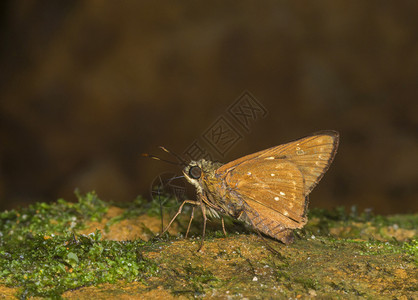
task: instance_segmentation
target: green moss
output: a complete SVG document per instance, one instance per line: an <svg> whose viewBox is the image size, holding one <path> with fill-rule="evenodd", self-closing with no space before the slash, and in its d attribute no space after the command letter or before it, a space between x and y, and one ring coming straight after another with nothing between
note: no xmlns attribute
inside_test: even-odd
<svg viewBox="0 0 418 300"><path fill-rule="evenodd" d="M171 196L167 195L163 195L154 198L149 202L141 196L138 196L134 201L127 203L111 203L115 206L124 209L124 213L113 218L107 222L107 226L110 226L119 222L123 220L136 218L144 214L154 217L159 217L167 211L172 211L179 204L176 199Z"/></svg>
<svg viewBox="0 0 418 300"><path fill-rule="evenodd" d="M382 241L371 240L363 242L354 241L358 243L362 245L362 251L359 252L360 255L374 255L397 254L402 254L406 255L406 259L414 262L418 267L418 239L414 239L404 242L399 242L395 240L382 242Z"/></svg>
<svg viewBox="0 0 418 300"><path fill-rule="evenodd" d="M37 203L27 208L0 213L0 284L19 288L18 297L41 296L58 299L66 291L106 283L112 283L113 295L121 294L164 297L168 294L157 294L162 291L175 296L197 297L216 296L250 297L256 293L261 297L292 298L318 296L327 298L365 297L399 297L405 295L412 297L416 295L416 283L404 278L414 278L418 261L418 242L417 237L399 240L381 234L382 240L374 239L375 233L386 227L414 232L418 216L400 216L388 217L374 216L369 213L359 213L354 209L347 213L342 207L333 211L315 210L310 213L310 221L305 228L296 232L295 244L285 245L269 239L262 239L241 223L230 219L225 220L228 236L224 237L219 220L209 220L203 252L196 252L200 244L202 225L201 215L197 209L191 231L192 239L157 237L148 242L140 240L126 241L103 240L100 230L86 236L76 233L93 222L107 223L108 228L124 230L128 227L117 227L121 220L132 219L119 224L135 224L135 218L145 214L156 217L151 222L159 221L162 211L172 213L178 204L175 199L162 197L149 203L139 196L133 203L117 205L125 210L113 209L106 215L111 205L100 200L94 192L83 195L77 194L78 202L72 203L60 200L53 204ZM184 234L189 218L187 212L178 219L178 227ZM114 215L115 211L121 214L107 221L110 215ZM131 291L122 290L127 285L131 285ZM101 291L92 288L94 293ZM238 231L245 234L233 234Z"/></svg>
<svg viewBox="0 0 418 300"><path fill-rule="evenodd" d="M3 282L10 286L21 286L20 296L42 296L55 297L67 290L85 286L108 282L113 283L121 279L129 281L137 280L156 274L157 266L151 261L144 259L139 251L146 243L140 240L126 242L106 241L101 239L100 230L90 236L67 233L61 236L47 236L39 234L26 238L24 242L9 243L0 248L0 276Z"/></svg>
<svg viewBox="0 0 418 300"><path fill-rule="evenodd" d="M121 242L102 240L100 230L90 236L73 234L72 230L81 228L86 221L100 221L108 208L107 204L100 200L95 193L90 193L84 196L77 195L79 202L71 203L60 200L54 204L38 203L20 211L14 211L0 213L0 277L2 282L9 286L20 286L19 296L24 298L28 296L40 296L57 297L67 290L99 283L112 282L122 279L129 281L138 280L156 273L157 268L154 263L143 258L140 251L147 244L141 240Z"/></svg>
<svg viewBox="0 0 418 300"><path fill-rule="evenodd" d="M184 266L184 274L185 272L184 278L188 288L192 291L193 295L197 296L204 293L205 289L213 287L215 283L219 282L219 280L211 271L207 270L202 266L194 266L190 263Z"/></svg>
<svg viewBox="0 0 418 300"><path fill-rule="evenodd" d="M385 216L375 215L368 211L360 213L357 211L356 207L352 207L349 213L344 207L340 207L333 210L313 209L309 212L309 223L301 230L295 232L304 238L308 238L312 236L322 236L329 237L333 235L342 238L353 239L357 238L366 239L373 238L383 240L391 240L395 233L403 239L411 238L411 234L418 228L418 220L417 215L403 215ZM402 236L403 233L408 236Z"/></svg>
<svg viewBox="0 0 418 300"><path fill-rule="evenodd" d="M320 285L318 281L318 280L310 278L298 277L296 278L294 278L293 281L302 285L305 289L310 290L308 289L318 290L320 289Z"/></svg>
<svg viewBox="0 0 418 300"><path fill-rule="evenodd" d="M379 227L396 225L397 227L405 229L414 229L418 228L418 219L416 215L395 215L389 216L375 215L370 211L358 212L356 206L352 206L348 213L345 207L338 207L332 210L314 208L309 211L309 219L316 218L320 220L318 224L314 224L325 233L331 228L343 224L349 224L355 222L363 223L369 226L374 226Z"/></svg>
<svg viewBox="0 0 418 300"><path fill-rule="evenodd" d="M7 242L9 238L22 241L28 236L41 232L45 235L49 235L79 229L83 227L87 221L100 221L108 209L109 205L98 198L97 194L92 192L85 195L81 195L76 192L78 202L73 203L60 199L55 203L50 204L46 203L36 203L20 210L13 210L0 213L0 234L2 237L2 242Z"/></svg>

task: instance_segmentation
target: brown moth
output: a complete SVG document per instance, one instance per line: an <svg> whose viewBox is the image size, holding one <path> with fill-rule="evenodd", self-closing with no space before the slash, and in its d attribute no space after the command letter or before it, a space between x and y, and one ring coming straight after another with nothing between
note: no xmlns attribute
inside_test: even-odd
<svg viewBox="0 0 418 300"><path fill-rule="evenodd" d="M292 142L274 147L242 157L226 164L208 161L203 159L190 162L183 171L185 177L197 190L197 201L185 200L175 215L164 231L168 229L177 216L181 213L184 204L188 203L201 207L204 219L202 242L205 234L207 215L218 217L224 214L245 222L257 230L286 244L293 242L293 230L304 226L307 222L308 195L321 179L333 160L339 143L339 134L334 131L324 131ZM193 211L186 235L189 231L193 215ZM222 223L225 234L224 224L222 217Z"/></svg>

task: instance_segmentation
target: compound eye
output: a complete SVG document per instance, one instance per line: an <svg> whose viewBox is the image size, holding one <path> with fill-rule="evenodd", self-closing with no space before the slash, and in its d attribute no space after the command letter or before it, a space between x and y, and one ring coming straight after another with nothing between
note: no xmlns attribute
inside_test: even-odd
<svg viewBox="0 0 418 300"><path fill-rule="evenodd" d="M190 168L189 172L189 176L194 179L199 179L201 176L201 168L197 166L194 166Z"/></svg>

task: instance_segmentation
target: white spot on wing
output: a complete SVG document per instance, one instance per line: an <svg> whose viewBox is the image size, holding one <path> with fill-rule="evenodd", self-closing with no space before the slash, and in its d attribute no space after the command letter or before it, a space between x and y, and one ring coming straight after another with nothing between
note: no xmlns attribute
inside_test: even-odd
<svg viewBox="0 0 418 300"><path fill-rule="evenodd" d="M267 160L271 160L276 159L272 156L270 157L264 158Z"/></svg>
<svg viewBox="0 0 418 300"><path fill-rule="evenodd" d="M247 172L248 177L249 176L253 174L251 172Z"/></svg>
<svg viewBox="0 0 418 300"><path fill-rule="evenodd" d="M280 195L285 196L285 193L284 192L280 192Z"/></svg>
<svg viewBox="0 0 418 300"><path fill-rule="evenodd" d="M296 154L299 155L303 155L304 153L304 151L298 147L295 149L297 149Z"/></svg>
<svg viewBox="0 0 418 300"><path fill-rule="evenodd" d="M284 211L283 215L284 214L286 216L290 215L289 214L288 211Z"/></svg>
<svg viewBox="0 0 418 300"><path fill-rule="evenodd" d="M276 175L273 173L271 173L272 178L274 176Z"/></svg>
<svg viewBox="0 0 418 300"><path fill-rule="evenodd" d="M277 197L274 197L275 202L276 201L279 201L279 197L275 196Z"/></svg>

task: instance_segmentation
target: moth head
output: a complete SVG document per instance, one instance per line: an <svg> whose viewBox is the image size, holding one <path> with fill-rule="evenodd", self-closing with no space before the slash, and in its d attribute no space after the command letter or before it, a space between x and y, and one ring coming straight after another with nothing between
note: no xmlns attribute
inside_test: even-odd
<svg viewBox="0 0 418 300"><path fill-rule="evenodd" d="M188 182L195 186L198 191L198 192L202 192L202 189L199 182L202 176L202 160L198 160L200 161L192 161L184 168L183 173Z"/></svg>
<svg viewBox="0 0 418 300"><path fill-rule="evenodd" d="M195 186L198 192L198 193L202 193L202 178L207 177L214 176L214 173L218 167L219 167L217 163L214 163L210 161L206 161L205 159L201 159L196 161L192 161L184 168L183 173L188 182Z"/></svg>

